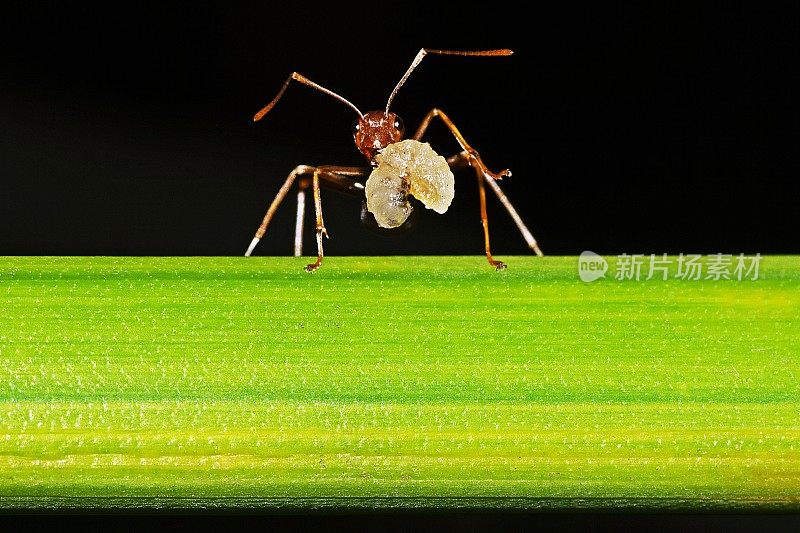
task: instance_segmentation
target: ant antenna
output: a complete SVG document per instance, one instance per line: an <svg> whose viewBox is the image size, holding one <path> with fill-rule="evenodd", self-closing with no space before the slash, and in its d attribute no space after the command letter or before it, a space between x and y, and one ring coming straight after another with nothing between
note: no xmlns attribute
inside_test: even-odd
<svg viewBox="0 0 800 533"><path fill-rule="evenodd" d="M293 72L284 83L280 90L273 100L263 108L254 116L253 121L258 121L271 110L286 90L291 81L295 80L318 90L331 96L350 107L363 119L363 115L357 107L346 99L335 93L317 84L296 72Z"/></svg>
<svg viewBox="0 0 800 533"><path fill-rule="evenodd" d="M509 56L513 54L513 51L509 49L487 50L481 51L469 51L443 50L422 48L418 53L407 70L391 93L384 112L388 114L390 106L392 102L399 90L407 80L413 71L427 54L447 55L468 56L488 56L492 57L501 56Z"/></svg>

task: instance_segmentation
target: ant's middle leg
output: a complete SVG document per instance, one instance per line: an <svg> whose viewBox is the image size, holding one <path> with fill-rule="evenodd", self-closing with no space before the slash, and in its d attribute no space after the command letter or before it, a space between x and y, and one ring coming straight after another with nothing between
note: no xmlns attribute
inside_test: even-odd
<svg viewBox="0 0 800 533"><path fill-rule="evenodd" d="M446 114L435 107L424 118L412 139L420 140L426 131L434 117L440 118L448 128L453 135L463 151L447 160L452 169L469 166L474 168L478 179L481 208L481 218L484 232L487 261L498 269L504 269L506 265L493 259L490 251L488 227L488 218L486 213L484 181L490 186L513 219L529 247L539 256L543 255L531 233L527 228L511 203L502 191L496 182L506 176L511 177L511 171L506 169L496 173L489 170L483 162L477 150L471 147L459 130Z"/></svg>

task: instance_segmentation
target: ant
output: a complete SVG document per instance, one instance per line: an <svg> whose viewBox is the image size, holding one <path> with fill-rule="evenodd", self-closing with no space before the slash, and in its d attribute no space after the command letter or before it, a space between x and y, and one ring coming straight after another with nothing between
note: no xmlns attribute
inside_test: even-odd
<svg viewBox="0 0 800 533"><path fill-rule="evenodd" d="M361 221L367 228L382 234L404 233L413 227L420 203L440 213L445 212L453 198L454 177L451 170L472 167L476 173L479 191L481 220L483 225L486 258L497 271L506 268L506 264L491 257L484 181L489 185L516 224L527 244L539 256L543 255L535 239L496 182L512 174L508 169L495 173L488 169L475 149L470 146L450 118L438 108L432 109L424 118L411 139L403 140L404 128L402 118L389 110L393 99L414 70L427 54L494 57L512 55L513 51L508 49L473 51L443 50L422 48L391 93L384 110L363 113L353 104L339 95L296 72L291 74L272 101L259 111L252 120L259 121L272 109L284 93L292 80L305 84L334 98L353 109L358 116L353 125L353 135L356 146L369 162L369 167L298 165L288 176L269 207L245 254L249 257L264 234L276 210L298 177L297 210L294 256L302 256L302 237L306 189L312 185L316 216L317 261L304 267L310 273L319 268L323 260L322 236L329 237L323 221L320 191L320 185L362 198ZM428 144L419 142L434 117L441 118L463 150L446 159L432 150ZM359 181L368 175L366 182Z"/></svg>

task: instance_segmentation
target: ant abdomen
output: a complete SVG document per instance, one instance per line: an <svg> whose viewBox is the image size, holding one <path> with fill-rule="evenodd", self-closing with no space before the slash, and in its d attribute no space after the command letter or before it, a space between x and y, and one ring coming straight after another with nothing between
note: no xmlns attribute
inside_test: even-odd
<svg viewBox="0 0 800 533"><path fill-rule="evenodd" d="M366 205L379 227L388 229L400 227L408 218L413 210L409 195L421 201L424 206L439 213L445 213L454 198L454 177L445 158L437 154L429 144L410 139L388 145L376 157L377 166L372 172L366 182Z"/></svg>

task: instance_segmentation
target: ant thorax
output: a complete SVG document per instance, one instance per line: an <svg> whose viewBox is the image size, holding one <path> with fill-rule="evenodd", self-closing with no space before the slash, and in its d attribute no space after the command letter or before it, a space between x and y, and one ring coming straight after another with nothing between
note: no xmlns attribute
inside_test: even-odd
<svg viewBox="0 0 800 533"><path fill-rule="evenodd" d="M445 158L437 154L428 144L409 139L387 145L375 157L376 167L366 181L366 198L368 211L373 214L378 225L384 228L395 228L403 224L411 213L413 207L407 196L411 195L421 201L425 207L441 214L447 211L454 197L454 177Z"/></svg>

